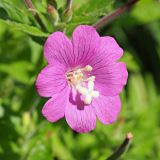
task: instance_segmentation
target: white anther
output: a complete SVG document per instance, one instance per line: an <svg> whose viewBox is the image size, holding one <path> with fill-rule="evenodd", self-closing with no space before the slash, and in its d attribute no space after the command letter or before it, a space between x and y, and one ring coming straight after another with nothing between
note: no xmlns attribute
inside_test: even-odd
<svg viewBox="0 0 160 160"><path fill-rule="evenodd" d="M95 81L95 76L92 76L88 78L87 81Z"/></svg>
<svg viewBox="0 0 160 160"><path fill-rule="evenodd" d="M93 68L89 65L88 64L85 68L86 71L92 71Z"/></svg>
<svg viewBox="0 0 160 160"><path fill-rule="evenodd" d="M82 74L81 69L79 69L74 73L81 74Z"/></svg>
<svg viewBox="0 0 160 160"><path fill-rule="evenodd" d="M82 80L83 76L83 74L79 68L77 71L73 72L73 76L72 74L74 80L76 83Z"/></svg>
<svg viewBox="0 0 160 160"><path fill-rule="evenodd" d="M87 71L88 72L92 71L93 68L89 65L86 65L84 68L78 69L74 71L72 71L67 74L67 78L70 83L76 88L77 92L78 92L82 95L84 99L84 103L86 104L90 104L91 103L93 98L95 98L99 97L99 92L94 90L94 86L95 76L90 76L90 77L86 79L84 74L83 71ZM87 86L86 88L86 84L87 82Z"/></svg>

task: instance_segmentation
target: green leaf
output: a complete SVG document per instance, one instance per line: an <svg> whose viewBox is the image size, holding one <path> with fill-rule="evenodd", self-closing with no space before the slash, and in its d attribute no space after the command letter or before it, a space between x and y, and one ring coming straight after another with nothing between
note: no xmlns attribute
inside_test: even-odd
<svg viewBox="0 0 160 160"><path fill-rule="evenodd" d="M24 10L18 8L15 4L10 1L5 0L1 0L0 3L0 8L4 9L3 11L3 15L1 11L0 13L0 18L4 19L6 18L12 20L19 22L28 23L29 21L27 14ZM4 16L4 10L6 13L5 18Z"/></svg>
<svg viewBox="0 0 160 160"><path fill-rule="evenodd" d="M128 52L125 52L123 56L120 60L121 62L125 62L127 67L130 71L139 71L140 69L140 68L137 62L133 56L133 55Z"/></svg>
<svg viewBox="0 0 160 160"><path fill-rule="evenodd" d="M160 19L160 3L158 1L152 0L143 0L139 1L134 9L132 10L131 15L132 17L136 18L139 22L144 23L146 23L154 21L158 19Z"/></svg>
<svg viewBox="0 0 160 160"><path fill-rule="evenodd" d="M50 150L49 152L47 147L46 149L46 146L44 144L38 143L38 140L37 142L32 150L31 150L27 159L30 160L38 160L47 159L51 160L52 158L52 154L51 156Z"/></svg>
<svg viewBox="0 0 160 160"><path fill-rule="evenodd" d="M34 37L31 38L40 37L45 37L49 36L47 35L49 34L45 33L38 28L34 26L28 25L30 24L29 15L25 10L21 9L20 9L13 3L6 1L8 0L3 0L1 1L0 2L0 21L2 21L7 24L14 29L16 29L24 32ZM39 40L36 39L37 42L43 43L44 40L42 40L39 38Z"/></svg>
<svg viewBox="0 0 160 160"><path fill-rule="evenodd" d="M141 112L142 110L143 112L143 107L146 107L146 105L148 102L148 96L147 91L143 77L139 74L137 74L130 76L130 78L128 84L128 95L130 96L128 96L130 100L129 102L131 106L136 114L140 114Z"/></svg>
<svg viewBox="0 0 160 160"><path fill-rule="evenodd" d="M16 29L28 34L29 35L39 37L48 37L49 34L45 33L38 28L34 26L32 26L25 24L14 22L9 20L5 21L6 20L0 20L1 21L2 21L7 24L14 29Z"/></svg>
<svg viewBox="0 0 160 160"><path fill-rule="evenodd" d="M0 103L0 117L1 119L4 115L4 111L5 112L3 107Z"/></svg>
<svg viewBox="0 0 160 160"><path fill-rule="evenodd" d="M31 64L29 62L25 61L18 61L13 63L7 64L2 64L1 62L0 67L0 72L6 73L7 74L13 78L14 79L22 83L28 83L29 79L29 73L27 73L33 69L33 68Z"/></svg>
<svg viewBox="0 0 160 160"><path fill-rule="evenodd" d="M88 0L90 1L85 1L85 3L82 3L78 4L74 3L75 7L77 4L78 8L77 9L73 11L73 15L72 19L68 25L67 26L67 33L70 34L75 27L80 24L91 24L95 23L98 19L99 18L105 15L110 11L112 10L112 4L113 0L105 0L107 1L101 0ZM78 6L79 5L81 6Z"/></svg>

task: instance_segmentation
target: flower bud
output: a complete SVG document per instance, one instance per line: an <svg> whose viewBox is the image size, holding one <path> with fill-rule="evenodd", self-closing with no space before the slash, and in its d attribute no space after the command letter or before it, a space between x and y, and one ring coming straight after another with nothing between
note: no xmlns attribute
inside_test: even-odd
<svg viewBox="0 0 160 160"><path fill-rule="evenodd" d="M62 16L64 22L68 22L67 23L72 19L72 0L68 0L67 3L66 8L63 14L63 18Z"/></svg>
<svg viewBox="0 0 160 160"><path fill-rule="evenodd" d="M56 8L57 8L57 6L54 0L48 0L47 11L49 15L54 26L56 26L58 22L59 18L59 14Z"/></svg>

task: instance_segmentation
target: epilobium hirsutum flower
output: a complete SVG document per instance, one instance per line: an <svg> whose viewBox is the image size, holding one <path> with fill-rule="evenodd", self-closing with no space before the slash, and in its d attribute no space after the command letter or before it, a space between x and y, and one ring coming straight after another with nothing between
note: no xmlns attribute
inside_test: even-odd
<svg viewBox="0 0 160 160"><path fill-rule="evenodd" d="M112 37L107 36L101 38L93 27L85 25L80 25L74 30L71 41L67 38L63 32L56 32L50 35L47 40L44 47L44 55L48 63L48 64L41 72L38 76L36 83L36 87L39 94L44 97L50 97L42 109L42 113L48 121L53 122L65 117L68 124L72 129L78 132L88 132L94 129L96 125L96 116L103 124L108 124L113 123L116 119L120 110L121 104L119 94L126 83L128 75L126 65L122 62L116 62L123 55L123 51Z"/></svg>

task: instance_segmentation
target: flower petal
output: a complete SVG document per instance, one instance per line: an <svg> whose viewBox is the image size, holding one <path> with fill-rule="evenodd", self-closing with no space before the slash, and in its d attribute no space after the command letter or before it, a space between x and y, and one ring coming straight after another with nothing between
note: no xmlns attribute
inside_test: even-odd
<svg viewBox="0 0 160 160"><path fill-rule="evenodd" d="M83 101L80 99L80 95L78 93L75 101L71 94L69 100L67 107L66 105L65 115L66 119L66 120L70 127L74 130L78 132L83 133L88 132L94 129L96 125L96 115L95 115L93 107L90 105L85 105Z"/></svg>
<svg viewBox="0 0 160 160"><path fill-rule="evenodd" d="M87 65L92 58L96 55L100 45L100 38L94 27L85 25L79 25L74 31L72 37L73 50L75 57L74 61L76 65L83 65L83 66Z"/></svg>
<svg viewBox="0 0 160 160"><path fill-rule="evenodd" d="M128 74L125 63L121 62L117 63L116 62L114 63L104 64L104 67L103 65L99 65L99 67L94 67L92 74L93 75L96 77L95 85L95 89L99 91L102 94L108 96L114 96L118 94L122 91L123 87L126 83L127 82Z"/></svg>
<svg viewBox="0 0 160 160"><path fill-rule="evenodd" d="M99 50L97 56L96 56L91 60L89 64L93 67L95 68L98 67L106 65L110 63L116 62L123 54L123 51L119 46L113 37L105 36L107 37L101 37L100 40L100 45Z"/></svg>
<svg viewBox="0 0 160 160"><path fill-rule="evenodd" d="M51 122L55 122L60 119L64 117L65 109L68 99L67 96L68 98L68 90L70 89L66 88L64 90L57 94L56 94L46 102L42 110L42 113L45 118L49 121Z"/></svg>
<svg viewBox="0 0 160 160"><path fill-rule="evenodd" d="M54 33L50 35L45 43L44 50L44 54L46 59L49 64L54 64L55 61L57 61L68 66L68 67L72 65L74 57L73 54L72 44L70 40L66 37L64 33L60 32L54 32Z"/></svg>
<svg viewBox="0 0 160 160"><path fill-rule="evenodd" d="M119 96L109 97L101 95L100 96L99 98L95 98L92 102L92 105L94 108L97 116L100 121L105 124L110 124L114 122L114 120L115 122L120 111L121 105L120 97Z"/></svg>
<svg viewBox="0 0 160 160"><path fill-rule="evenodd" d="M103 53L105 58L106 56L106 59L113 61L117 61L123 54L123 50L122 49L118 44L114 38L109 36L105 36L107 37L101 37L101 45L99 53L100 54L102 55Z"/></svg>
<svg viewBox="0 0 160 160"><path fill-rule="evenodd" d="M67 83L65 75L66 69L62 64L58 63L57 63L53 65L49 65L44 68L39 74L36 81L36 88L40 96L47 97L51 97L55 94L59 92L64 89L67 85Z"/></svg>

